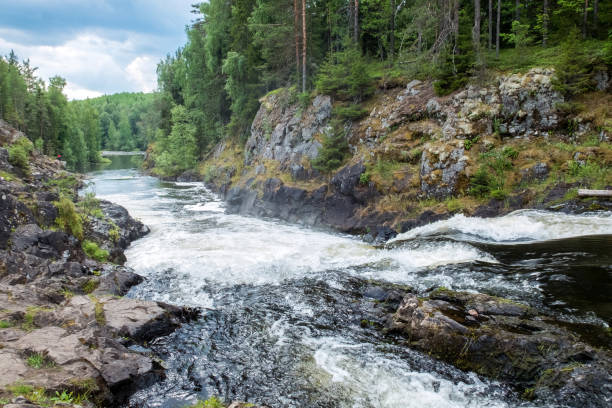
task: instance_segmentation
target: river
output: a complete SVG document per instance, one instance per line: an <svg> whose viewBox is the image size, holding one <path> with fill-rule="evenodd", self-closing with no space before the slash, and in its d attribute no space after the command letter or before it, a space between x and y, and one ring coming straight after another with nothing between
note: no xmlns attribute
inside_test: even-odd
<svg viewBox="0 0 612 408"><path fill-rule="evenodd" d="M409 285L421 292L435 286L483 292L522 301L547 312L586 333L593 327L607 327L612 321L612 234L612 213L587 214L578 216L528 210L489 220L458 216L404 233L384 248L369 246L356 237L269 220L226 214L222 202L200 183L169 183L139 174L125 157L114 158L111 167L91 173L90 188L101 198L118 203L151 228L151 234L133 243L126 253L128 264L147 280L131 290L128 296L199 307L203 317L146 346L165 361L166 379L146 386L131 397L128 407L181 407L212 395L278 407L501 407L532 406L507 386L461 371L402 345L400 341L362 323L371 316L376 304L362 295L372 280Z"/></svg>

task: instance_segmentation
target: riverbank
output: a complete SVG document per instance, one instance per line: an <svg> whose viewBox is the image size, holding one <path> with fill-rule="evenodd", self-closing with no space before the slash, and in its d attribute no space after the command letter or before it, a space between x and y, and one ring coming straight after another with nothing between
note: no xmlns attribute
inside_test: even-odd
<svg viewBox="0 0 612 408"><path fill-rule="evenodd" d="M125 261L124 251L131 242L149 233L149 228L131 217L124 208L107 201L101 201L90 195L78 197L78 190L83 184L81 176L66 172L60 162L34 152L24 135L2 123L0 155L0 317L0 404L9 404L12 400L18 406L51 405L58 403L100 406L119 403L140 384L163 376L163 369L155 356L138 351L138 345L171 332L198 313L194 310L162 303L123 298L129 289L144 279L123 265ZM20 148L24 153L20 159L15 158Z"/></svg>

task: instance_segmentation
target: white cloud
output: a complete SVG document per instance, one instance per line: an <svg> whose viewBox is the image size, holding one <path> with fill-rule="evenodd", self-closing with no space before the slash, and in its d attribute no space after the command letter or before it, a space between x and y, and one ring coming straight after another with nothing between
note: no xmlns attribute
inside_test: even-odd
<svg viewBox="0 0 612 408"><path fill-rule="evenodd" d="M143 92L152 92L156 87L157 80L156 71L156 62L151 56L140 56L136 58L127 66L126 71L130 79L136 83Z"/></svg>
<svg viewBox="0 0 612 408"><path fill-rule="evenodd" d="M78 100L90 98L94 98L103 95L103 93L97 91L79 87L79 86L68 81L65 88L64 87L64 92L69 100Z"/></svg>
<svg viewBox="0 0 612 408"><path fill-rule="evenodd" d="M46 80L51 76L58 75L66 78L68 85L65 91L70 98L79 99L124 91L139 91L150 92L156 88L156 70L157 57L149 55L138 55L138 50L145 39L135 33L123 33L117 37L124 37L120 40L113 40L94 32L84 32L59 45L26 45L6 40L0 36L0 50L14 50L20 58L29 58L32 66L38 67L38 76Z"/></svg>

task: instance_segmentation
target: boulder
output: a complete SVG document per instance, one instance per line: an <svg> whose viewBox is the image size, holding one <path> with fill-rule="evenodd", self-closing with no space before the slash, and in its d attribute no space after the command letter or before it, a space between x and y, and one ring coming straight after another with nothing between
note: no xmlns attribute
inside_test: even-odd
<svg viewBox="0 0 612 408"><path fill-rule="evenodd" d="M413 294L406 294L395 314L390 318L388 327L392 330L402 333L409 339L411 346L464 369L495 379L508 381L526 391L528 397L551 397L560 401L559 392L572 396L573 401L587 400L586 395L593 406L604 406L612 388L609 381L609 373L612 368L612 357L608 351L600 350L582 342L576 335L525 305L505 299L482 294L452 291L442 288L434 290L426 299ZM577 375L563 376L562 373L575 371ZM552 385L552 376L556 382Z"/></svg>

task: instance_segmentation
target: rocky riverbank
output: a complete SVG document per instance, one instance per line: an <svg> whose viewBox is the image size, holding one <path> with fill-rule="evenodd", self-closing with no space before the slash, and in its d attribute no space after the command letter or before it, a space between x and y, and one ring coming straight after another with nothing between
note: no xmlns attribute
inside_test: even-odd
<svg viewBox="0 0 612 408"><path fill-rule="evenodd" d="M106 405L118 403L142 382L154 380L163 375L163 369L155 357L139 346L154 338L171 332L184 321L195 316L196 311L162 303L123 298L129 289L143 279L124 265L123 251L134 240L148 233L148 228L130 216L123 207L88 196L79 198L76 191L82 184L80 177L64 171L62 163L33 152L28 154L26 163L14 160L15 146L23 142L24 135L1 122L0 127L0 232L0 403L10 407L28 407L58 403L88 405Z"/></svg>
<svg viewBox="0 0 612 408"><path fill-rule="evenodd" d="M308 225L328 226L342 231L365 235L370 239L385 240L396 233L459 213L483 217L498 216L524 207L575 212L612 208L609 200L582 200L577 197L577 187L607 188L612 184L610 165L612 157L609 141L611 98L608 92L592 93L577 101L567 101L552 86L553 70L535 69L523 74L501 75L481 85L474 85L445 97L436 97L430 82L412 81L404 87L382 89L364 105L368 113L365 117L346 122L343 129L350 151L345 164L330 174L322 174L311 166L311 161L318 157L324 138L333 131L334 101L326 95L317 95L307 108L294 101L289 90L276 90L263 98L245 147L224 141L202 165L199 172L188 172L178 178L183 181L203 180L226 199L230 212L278 218Z"/></svg>

